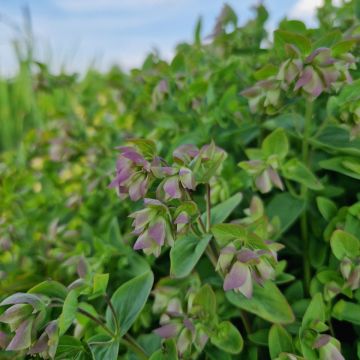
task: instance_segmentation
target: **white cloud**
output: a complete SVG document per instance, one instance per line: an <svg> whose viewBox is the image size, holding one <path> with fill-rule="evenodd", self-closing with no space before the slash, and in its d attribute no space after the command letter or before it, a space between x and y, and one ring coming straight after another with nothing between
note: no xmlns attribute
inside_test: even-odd
<svg viewBox="0 0 360 360"><path fill-rule="evenodd" d="M99 11L116 10L133 9L140 10L143 8L148 8L165 5L167 6L172 5L179 2L175 0L55 0L56 5L61 8L67 11L81 12L88 11Z"/></svg>
<svg viewBox="0 0 360 360"><path fill-rule="evenodd" d="M289 17L299 19L304 21L308 23L310 22L313 23L317 8L323 5L323 0L298 0L295 4L291 9L289 13ZM337 6L341 4L341 0L333 0L333 4Z"/></svg>

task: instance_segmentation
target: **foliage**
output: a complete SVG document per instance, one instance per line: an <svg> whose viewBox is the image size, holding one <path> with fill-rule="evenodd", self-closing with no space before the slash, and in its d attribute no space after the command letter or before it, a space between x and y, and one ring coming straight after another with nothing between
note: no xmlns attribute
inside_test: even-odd
<svg viewBox="0 0 360 360"><path fill-rule="evenodd" d="M263 6L257 7L255 19L239 27L236 13L226 4L209 39L202 40L201 21L196 25L193 44L180 44L172 61L168 63L151 53L140 68L126 74L115 68L105 75L90 70L82 80L70 75L52 76L44 64L38 64L38 71L28 73L33 86L31 109L39 109L47 124L32 124L17 149L1 153L0 284L0 357L6 359L24 358L28 355L54 359L237 359L351 359L359 356L360 260L360 135L360 81L358 68L360 23L357 1L349 1L339 8L327 1L318 11L319 27L308 29L302 22L283 19L270 42L264 28L268 14ZM7 110L13 103L0 95L5 105L0 108L2 127L28 113L21 102L14 113ZM0 82L14 95L17 79ZM19 129L18 138L26 131ZM2 141L2 148L11 148Z"/></svg>

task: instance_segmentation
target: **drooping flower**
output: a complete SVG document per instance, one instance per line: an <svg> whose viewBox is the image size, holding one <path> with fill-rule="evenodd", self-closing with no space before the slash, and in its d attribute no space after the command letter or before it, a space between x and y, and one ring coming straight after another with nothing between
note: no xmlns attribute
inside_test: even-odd
<svg viewBox="0 0 360 360"><path fill-rule="evenodd" d="M42 358L55 358L55 355L57 348L59 340L59 331L56 319L48 323L40 337L35 343L29 350L28 354L31 355L39 354Z"/></svg>
<svg viewBox="0 0 360 360"><path fill-rule="evenodd" d="M250 110L253 114L259 111L264 111L269 114L273 113L279 108L281 101L280 95L281 95L280 87L281 83L278 79L270 78L268 79L259 81L253 86L242 91L240 94L248 99L249 103Z"/></svg>
<svg viewBox="0 0 360 360"><path fill-rule="evenodd" d="M340 351L340 344L338 340L326 334L323 334L318 336L313 345L313 348L319 350L319 359L322 360L345 360Z"/></svg>
<svg viewBox="0 0 360 360"><path fill-rule="evenodd" d="M0 317L0 322L8 324L10 328L15 334L11 340L7 344L6 350L11 351L16 351L25 350L30 348L38 330L38 329L42 327L46 316L46 304L48 303L49 299L45 297L40 297L33 294L21 293L17 293L0 302L0 306L9 306Z"/></svg>
<svg viewBox="0 0 360 360"><path fill-rule="evenodd" d="M175 149L173 153L173 157L175 161L186 165L190 163L192 159L193 159L199 154L199 150L195 145L189 144L184 144Z"/></svg>
<svg viewBox="0 0 360 360"><path fill-rule="evenodd" d="M120 197L125 198L129 195L131 200L136 201L146 196L151 180L151 175L150 171L151 165L138 150L132 147L126 146L119 147L120 153L116 166L116 175L114 180L109 185L110 188L116 188Z"/></svg>
<svg viewBox="0 0 360 360"><path fill-rule="evenodd" d="M242 293L245 297L250 298L252 297L254 281L261 285L264 281L275 278L275 272L274 265L277 260L277 256L276 252L283 246L277 243L268 243L269 249L267 250L263 249L253 250L243 247L238 251L234 243L231 243L221 250L217 265L217 270L220 270L226 274L223 285L224 291L234 290L234 291Z"/></svg>
<svg viewBox="0 0 360 360"><path fill-rule="evenodd" d="M144 199L145 208L130 215L130 217L134 218L133 224L134 228L133 234L139 235L134 245L134 250L143 250L146 255L153 254L156 256L160 255L162 246L166 245L173 246L174 241L171 224L171 216L168 208L164 204L157 200L151 199Z"/></svg>
<svg viewBox="0 0 360 360"><path fill-rule="evenodd" d="M284 186L282 181L276 169L271 165L267 164L267 162L263 160L251 160L247 161L239 162L239 166L245 170L248 174L254 177L254 182L257 189L262 193L267 193L271 191L273 187L275 187L281 190L284 190Z"/></svg>

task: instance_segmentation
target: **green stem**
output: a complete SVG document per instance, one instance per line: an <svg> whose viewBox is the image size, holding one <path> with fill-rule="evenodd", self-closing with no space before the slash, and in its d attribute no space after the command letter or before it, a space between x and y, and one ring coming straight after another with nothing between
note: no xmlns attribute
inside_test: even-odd
<svg viewBox="0 0 360 360"><path fill-rule="evenodd" d="M108 305L113 317L116 327L116 332L117 334L120 330L120 326L116 312L111 301L111 300L107 294L104 295L105 300Z"/></svg>
<svg viewBox="0 0 360 360"><path fill-rule="evenodd" d="M305 185L301 185L301 197L304 201L306 205L304 210L301 216L300 224L301 228L301 234L303 245L303 257L304 279L304 289L306 294L309 294L311 275L311 271L309 257L309 247L308 224L307 213L308 193L308 189ZM302 158L305 165L309 165L309 139L311 132L311 128L313 113L313 102L309 100L306 103L304 130L303 140L302 147Z"/></svg>
<svg viewBox="0 0 360 360"><path fill-rule="evenodd" d="M148 360L148 356L147 355L140 345L129 335L125 335L125 338L122 338L121 341L125 346L136 354L140 359L144 360Z"/></svg>
<svg viewBox="0 0 360 360"><path fill-rule="evenodd" d="M206 184L206 211L207 217L206 228L206 232L209 232L211 227L211 188L209 184Z"/></svg>
<svg viewBox="0 0 360 360"><path fill-rule="evenodd" d="M78 312L83 315L87 317L93 321L105 330L111 337L115 337L116 336L101 320L94 316L92 314L81 308L78 308Z"/></svg>

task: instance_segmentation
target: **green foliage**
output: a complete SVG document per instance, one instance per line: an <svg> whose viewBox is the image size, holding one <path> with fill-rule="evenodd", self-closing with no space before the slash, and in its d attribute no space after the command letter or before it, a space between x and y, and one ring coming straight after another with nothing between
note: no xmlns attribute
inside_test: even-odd
<svg viewBox="0 0 360 360"><path fill-rule="evenodd" d="M157 53L149 54L141 67L126 73L115 67L105 74L89 69L82 78L74 74L51 74L46 64L37 63L27 39L17 45L19 72L11 79L0 79L0 342L0 358L103 359L153 360L202 359L350 359L359 351L360 275L360 83L357 63L360 56L358 1L350 0L337 7L328 0L318 9L319 27L308 29L302 21L283 19L271 38L264 28L268 13L261 4L255 10L255 18L240 26L237 15L228 5L224 6L210 36L205 40L201 18L195 26L193 44L179 43L171 63L161 59ZM111 181L121 197L109 186Z"/></svg>

